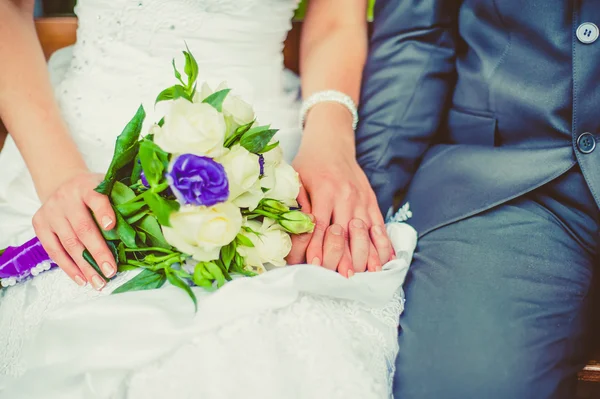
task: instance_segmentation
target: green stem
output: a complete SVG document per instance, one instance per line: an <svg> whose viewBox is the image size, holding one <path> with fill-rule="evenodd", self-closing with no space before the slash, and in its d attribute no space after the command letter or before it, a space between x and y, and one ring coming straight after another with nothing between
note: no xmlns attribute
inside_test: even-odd
<svg viewBox="0 0 600 399"><path fill-rule="evenodd" d="M123 204L128 204L137 202L141 199L142 199L144 195L147 191L145 191L141 193L137 195L137 196L126 202Z"/></svg>
<svg viewBox="0 0 600 399"><path fill-rule="evenodd" d="M180 253L174 253L167 255L147 261L158 265L162 265L171 260L176 258L178 262L179 261L185 259ZM149 256L145 258L144 260L148 259L148 257L152 257L154 255L149 255ZM170 262L169 265L173 263L175 262Z"/></svg>
<svg viewBox="0 0 600 399"><path fill-rule="evenodd" d="M182 262L184 258L179 254L174 254L174 255L157 264L156 267L159 268L168 268L173 264L178 262Z"/></svg>
<svg viewBox="0 0 600 399"><path fill-rule="evenodd" d="M147 269L149 269L155 271L156 269L156 267L145 263L133 260L128 260L127 264L142 268Z"/></svg>
<svg viewBox="0 0 600 399"><path fill-rule="evenodd" d="M128 201L123 204L127 204L134 203L136 202L143 198L146 193L150 191L155 193L157 194L165 190L169 187L168 183L163 183L163 184L153 187L149 190L147 190L139 194L135 197Z"/></svg>
<svg viewBox="0 0 600 399"><path fill-rule="evenodd" d="M168 183L164 183L162 184L151 188L151 191L157 194L160 193L165 190L169 187Z"/></svg>
<svg viewBox="0 0 600 399"><path fill-rule="evenodd" d="M255 209L255 210L244 214L247 215L251 215L253 214L265 216L277 221L279 218L278 216L272 213L259 209Z"/></svg>
<svg viewBox="0 0 600 399"><path fill-rule="evenodd" d="M173 254L176 253L170 250L158 247L148 247L146 248L128 249L124 249L125 252L145 252L149 251L156 252L160 252L169 254Z"/></svg>

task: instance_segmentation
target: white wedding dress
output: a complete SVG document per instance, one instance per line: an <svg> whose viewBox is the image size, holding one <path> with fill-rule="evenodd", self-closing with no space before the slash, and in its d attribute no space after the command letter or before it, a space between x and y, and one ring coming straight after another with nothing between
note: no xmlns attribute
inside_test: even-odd
<svg viewBox="0 0 600 399"><path fill-rule="evenodd" d="M195 287L200 304L196 314L190 300L181 290L167 285L159 290L110 295L115 288L132 277L135 272L121 273L101 292L75 286L61 270L53 270L19 285L0 291L0 398L57 399L125 398L130 399L183 398L391 398L391 384L397 350L397 323L404 304L400 291L417 237L410 226L394 222L387 227L400 258L386 265L383 272L358 274L349 280L322 268L304 265L282 268L251 279L238 278L213 294ZM199 63L201 80L215 86L223 80L254 107L260 121L280 129L278 136L288 161L295 155L301 136L298 118L298 86L296 78L282 70L282 45L298 0L80 0L76 10L80 21L76 45L56 53L48 65L65 121L91 169L103 173L110 161L115 138L142 101L148 114L146 126L158 120L164 110L152 104L159 91L173 84L171 60L187 44ZM30 219L39 206L27 169L10 138L0 156L0 247L20 244L34 236Z"/></svg>

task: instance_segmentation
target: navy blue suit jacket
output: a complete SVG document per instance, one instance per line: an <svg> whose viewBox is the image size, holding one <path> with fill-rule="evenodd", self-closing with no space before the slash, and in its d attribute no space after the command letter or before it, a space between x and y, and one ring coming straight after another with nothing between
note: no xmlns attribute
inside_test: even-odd
<svg viewBox="0 0 600 399"><path fill-rule="evenodd" d="M600 0L377 0L373 34L363 82L359 127L357 131L357 156L376 193L383 213L389 208L395 195L401 194L410 203L413 215L411 222L422 236L433 229L488 209L532 190L557 177L578 163L597 202L600 194L600 148L584 154L577 145L578 137L587 132L593 143L600 132L600 39L588 45L579 40L576 31L583 22L591 22L600 25Z"/></svg>

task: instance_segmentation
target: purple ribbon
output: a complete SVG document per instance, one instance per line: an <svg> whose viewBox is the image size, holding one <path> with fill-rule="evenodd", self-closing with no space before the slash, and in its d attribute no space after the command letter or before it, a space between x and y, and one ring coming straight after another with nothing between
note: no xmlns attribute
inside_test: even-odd
<svg viewBox="0 0 600 399"><path fill-rule="evenodd" d="M38 238L36 237L17 247L9 247L4 251L0 257L0 279L11 278L15 278L19 280L28 277L36 266L44 262L51 262L52 268L57 266L50 258L42 246Z"/></svg>

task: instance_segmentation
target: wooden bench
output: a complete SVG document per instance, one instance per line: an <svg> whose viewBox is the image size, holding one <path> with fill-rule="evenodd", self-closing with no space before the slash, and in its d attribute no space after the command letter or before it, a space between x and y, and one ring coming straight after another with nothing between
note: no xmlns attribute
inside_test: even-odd
<svg viewBox="0 0 600 399"><path fill-rule="evenodd" d="M76 38L77 20L73 17L56 17L54 18L41 18L36 21L36 27L38 34L44 53L47 59L54 51L74 43ZM299 68L299 51L301 22L294 22L293 27L285 43L284 52L285 66L293 71L298 72ZM592 360L579 374L580 381L595 382L600 382L600 352L595 352L598 354L593 357L596 361ZM0 131L0 149L3 142Z"/></svg>

